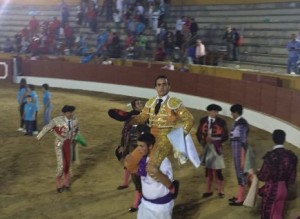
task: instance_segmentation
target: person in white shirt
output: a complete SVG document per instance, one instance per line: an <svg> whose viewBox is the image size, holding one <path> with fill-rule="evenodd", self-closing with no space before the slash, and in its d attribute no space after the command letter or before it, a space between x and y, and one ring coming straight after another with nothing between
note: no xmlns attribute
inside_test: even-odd
<svg viewBox="0 0 300 219"><path fill-rule="evenodd" d="M176 70L175 69L175 67L173 63L174 62L169 62L167 65L162 67L161 69L166 69L172 71Z"/></svg>
<svg viewBox="0 0 300 219"><path fill-rule="evenodd" d="M205 60L206 52L205 47L201 40L199 38L196 42L195 56L196 58L196 64L203 64L201 65L205 64Z"/></svg>
<svg viewBox="0 0 300 219"><path fill-rule="evenodd" d="M174 205L174 198L176 198L178 191L178 181L173 181L173 173L171 164L170 160L166 156L159 167L153 163L149 162L149 158L151 150L155 147L155 137L149 133L145 133L138 138L138 143L137 143L139 152L143 157L139 164L138 173L141 177L142 187L142 198L141 203L138 210L137 219L171 219Z"/></svg>

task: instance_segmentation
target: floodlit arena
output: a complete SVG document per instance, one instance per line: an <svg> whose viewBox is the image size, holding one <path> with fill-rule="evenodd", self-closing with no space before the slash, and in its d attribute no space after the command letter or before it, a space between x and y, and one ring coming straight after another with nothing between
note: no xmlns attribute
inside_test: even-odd
<svg viewBox="0 0 300 219"><path fill-rule="evenodd" d="M283 129L286 134L285 148L293 151L300 159L300 80L298 66L290 74L286 73L288 58L287 44L292 33L298 34L300 2L285 0L179 0L165 1L167 16L161 18L171 32L176 33L176 21L183 16L193 17L200 28L187 44L191 44L192 40L200 39L205 46L206 52L201 64L188 62L187 51L181 48L181 55L178 61L173 53L162 61L155 58L157 43L156 33L147 25L144 33L148 40L147 49L132 56L123 51L119 54L107 47L107 53L102 53L102 47L95 47L99 35L109 27L112 32L119 32L122 42L127 35L125 21L118 26L101 11L103 0L96 1L98 5L97 25L90 29L89 25L77 24L79 0L52 1L36 0L0 0L0 97L1 105L0 144L0 219L36 218L67 219L130 219L137 218L137 212L129 212L135 193L134 183L130 179L128 189L117 190L123 180L123 164L115 157L115 150L120 144L124 122L114 120L108 114L109 109L119 109L127 112L131 111L130 102L138 97L144 104L149 98L157 96L155 88L155 77L166 74L170 83L170 96L179 98L194 117L195 121L190 133L200 157L205 151L198 141L196 134L200 119L207 116L206 107L210 104L217 104L223 108L218 115L226 121L229 134L234 123L231 114L230 107L237 103L242 104L244 108L243 118L247 120L250 126L248 144L254 151L253 168L254 172L261 168L264 154L273 149L272 133L276 129ZM251 201L252 207L243 205L237 206L230 206L228 200L236 195L238 183L233 160L231 143L228 139L222 146L225 164L223 171L224 179L224 198L218 196L217 183L213 182L211 197L203 197L207 187L204 163L196 169L190 161L182 165L172 155L168 156L172 165L174 178L180 182L178 197L174 201L172 219L256 219L261 217L262 199L254 189ZM80 134L86 141L86 146L75 145L77 160L71 164L71 190L59 193L55 185L57 162L54 145L55 137L52 133L47 133L39 142L35 135L29 136L17 130L20 126L19 105L17 99L21 79L26 79L27 83L33 85L39 98L40 109L37 115L37 128L40 132L43 127L43 84L49 84L53 107L51 118L62 115L62 109L64 105L76 106L75 115L79 122ZM66 40L56 39L61 43L59 49L40 50L41 44L37 50L19 51L15 45L13 51L3 51L7 38L12 38L16 44L16 35L22 32L34 15L41 23L54 17L61 18L61 8L64 3L69 9L68 25L73 28L74 36L84 35L88 49L84 52L75 49L77 42L69 48ZM300 219L300 170L298 162L296 182L288 190L283 212L283 219ZM222 38L228 26L236 28L243 41L238 45L239 52L237 60L232 59L225 42ZM250 182L245 186L246 196L251 187ZM169 62L173 62L175 70L168 69ZM29 31L29 37L39 37ZM262 187L264 182L260 181L257 187ZM143 4L147 5L149 1L139 1Z"/></svg>

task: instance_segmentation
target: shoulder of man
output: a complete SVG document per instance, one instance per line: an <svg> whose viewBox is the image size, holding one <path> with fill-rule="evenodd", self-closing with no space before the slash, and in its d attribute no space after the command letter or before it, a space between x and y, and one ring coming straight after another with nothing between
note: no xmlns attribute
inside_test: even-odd
<svg viewBox="0 0 300 219"><path fill-rule="evenodd" d="M145 104L146 109L147 108L151 108L152 105L155 104L156 97L154 97L150 98Z"/></svg>
<svg viewBox="0 0 300 219"><path fill-rule="evenodd" d="M202 117L200 120L200 123L204 123L207 122L208 118L208 116L204 116L206 117Z"/></svg>
<svg viewBox="0 0 300 219"><path fill-rule="evenodd" d="M167 104L169 108L175 110L173 109L177 109L182 105L182 101L179 99L175 97L170 97L169 99L168 97Z"/></svg>
<svg viewBox="0 0 300 219"><path fill-rule="evenodd" d="M249 126L248 125L248 124L247 120L242 117L242 118L239 119L236 124L241 125Z"/></svg>

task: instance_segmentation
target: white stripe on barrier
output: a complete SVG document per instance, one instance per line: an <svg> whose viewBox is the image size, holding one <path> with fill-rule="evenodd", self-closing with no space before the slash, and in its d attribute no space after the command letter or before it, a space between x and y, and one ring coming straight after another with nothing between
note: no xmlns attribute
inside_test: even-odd
<svg viewBox="0 0 300 219"><path fill-rule="evenodd" d="M8 67L7 63L3 62L0 62L0 65L3 65L4 67L4 69L5 71L3 76L0 76L0 79L6 79L8 76Z"/></svg>

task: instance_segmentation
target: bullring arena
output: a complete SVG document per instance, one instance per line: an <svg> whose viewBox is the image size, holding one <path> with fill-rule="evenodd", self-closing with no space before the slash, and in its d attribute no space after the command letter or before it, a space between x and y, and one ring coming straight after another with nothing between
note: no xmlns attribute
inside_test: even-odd
<svg viewBox="0 0 300 219"><path fill-rule="evenodd" d="M155 77L162 74L167 75L171 83L171 95L179 97L190 110L195 118L195 125L191 131L198 153L202 153L202 148L196 140L195 133L200 118L206 115L205 108L209 103L216 103L222 106L223 110L220 114L227 122L228 128L232 126L233 121L230 117L230 106L235 103L242 103L246 108L244 116L249 122L251 126L249 141L255 152L255 162L258 169L262 163L262 156L273 147L270 133L277 128L285 130L287 134L286 147L300 157L299 125L300 95L300 79L296 76L246 71L226 68L198 66L191 66L191 72L167 71L161 69L162 63L155 63L115 60L113 66L105 66L94 64L84 65L71 58L34 60L24 58L22 64L22 75L17 74L16 66L11 55L3 54L0 60L0 98L1 102L0 149L0 218L52 218L64 219L91 218L127 219L136 218L136 213L126 212L132 201L134 192L133 183L126 190L116 190L122 179L122 166L115 157L114 150L120 143L122 123L111 119L107 114L108 109L116 108L128 111L128 102L137 97L145 101L150 97L155 96L154 83ZM33 137L24 136L21 132L16 131L19 125L18 107L16 97L19 82L23 77L28 83L36 85L38 94L41 100L42 94L41 84L48 83L53 96L52 100L54 105L52 116L60 115L62 106L68 104L76 106L76 115L79 119L81 132L87 142L87 147L79 147L80 161L72 165L72 191L60 194L56 193L54 182L56 163L53 146L54 138L52 134L48 134L40 143ZM236 191L236 178L232 161L230 145L227 141L224 145L224 152L226 168L224 172L225 180L225 199L219 199L216 190L211 198L203 199L202 194L205 190L205 170L203 166L196 168L189 162L181 166L171 157L175 177L181 184L179 195L175 202L173 219L213 219L217 218L232 219L259 219L259 196L255 208L229 206L227 199L232 197ZM284 218L295 219L300 217L300 181L298 164L298 177L285 205ZM42 129L42 114L38 114L38 128Z"/></svg>

